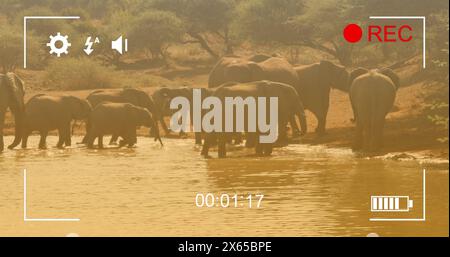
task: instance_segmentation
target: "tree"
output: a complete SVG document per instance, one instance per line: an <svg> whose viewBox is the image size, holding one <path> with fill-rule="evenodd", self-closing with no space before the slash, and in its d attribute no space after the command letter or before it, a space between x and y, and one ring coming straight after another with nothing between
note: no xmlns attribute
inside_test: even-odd
<svg viewBox="0 0 450 257"><path fill-rule="evenodd" d="M305 46L325 52L335 57L344 65L351 65L351 46L342 41L342 29L351 19L347 18L352 15L358 17L350 6L346 2L326 1L270 0L249 0L241 3L238 7L238 16L237 25L240 35L250 38L254 41L263 43L276 42L288 45L292 45Z"/></svg>
<svg viewBox="0 0 450 257"><path fill-rule="evenodd" d="M133 49L143 49L151 54L151 58L161 58L165 59L165 51L169 45L171 43L180 41L181 36L184 33L182 21L171 12L155 10L151 10L143 13L133 21L130 29L128 33L128 37L133 44Z"/></svg>
<svg viewBox="0 0 450 257"><path fill-rule="evenodd" d="M18 32L9 26L0 26L0 66L2 67L3 73L9 72L14 70L17 64L20 60L20 56L22 56L22 38Z"/></svg>
<svg viewBox="0 0 450 257"><path fill-rule="evenodd" d="M292 17L288 20L287 25L291 27L291 32L293 36L291 44L296 44L309 47L329 54L337 59L343 66L351 66L353 62L352 55L355 45L349 43L344 40L342 34L343 28L349 23L357 23L361 24L364 15L361 11L362 6L354 3L350 0L339 2L332 0L319 1L321 2L310 1L309 5L304 14Z"/></svg>
<svg viewBox="0 0 450 257"><path fill-rule="evenodd" d="M213 57L218 58L222 53L220 52L233 53L233 42L230 30L230 24L233 18L234 4L234 0L156 0L152 2L151 6L155 8L172 12L184 22L187 38L183 43L193 43L198 44ZM224 49L218 50L212 48L212 41L217 38L221 39ZM213 39L208 39L211 35Z"/></svg>
<svg viewBox="0 0 450 257"><path fill-rule="evenodd" d="M293 32L291 25L289 26L288 21L293 17L300 15L305 10L304 1L294 0L250 0L241 2L237 8L237 19L235 22L234 27L238 32L241 37L252 39L256 42L268 43L269 42L278 42L287 43L293 40L295 36L290 33Z"/></svg>

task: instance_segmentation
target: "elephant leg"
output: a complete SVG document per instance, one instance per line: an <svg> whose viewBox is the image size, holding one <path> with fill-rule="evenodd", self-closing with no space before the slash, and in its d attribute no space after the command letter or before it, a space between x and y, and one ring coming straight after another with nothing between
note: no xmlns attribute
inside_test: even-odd
<svg viewBox="0 0 450 257"><path fill-rule="evenodd" d="M321 114L317 116L318 124L316 130L315 130L317 134L321 135L325 134L326 120L326 114Z"/></svg>
<svg viewBox="0 0 450 257"><path fill-rule="evenodd" d="M94 148L93 147L94 142L96 137L93 135L92 131L88 131L84 138L83 139L85 145L86 143L86 146L90 149Z"/></svg>
<svg viewBox="0 0 450 257"><path fill-rule="evenodd" d="M120 148L128 144L127 138L128 140L127 136L123 136L121 140L119 141L118 148Z"/></svg>
<svg viewBox="0 0 450 257"><path fill-rule="evenodd" d="M98 135L98 147L99 149L103 149L104 148L103 141L103 135L101 134L102 135Z"/></svg>
<svg viewBox="0 0 450 257"><path fill-rule="evenodd" d="M27 148L27 144L29 135L30 135L30 131L29 131L26 129L24 129L22 136L22 143L21 147L24 149Z"/></svg>
<svg viewBox="0 0 450 257"><path fill-rule="evenodd" d="M205 136L205 141L202 148L201 155L203 155L205 157L209 157L209 149L215 139L215 134L213 133L207 133Z"/></svg>
<svg viewBox="0 0 450 257"><path fill-rule="evenodd" d="M287 122L283 121L282 120L279 124L279 133L277 142L279 146L280 145L284 146L288 144L287 131L286 126Z"/></svg>
<svg viewBox="0 0 450 257"><path fill-rule="evenodd" d="M324 105L326 106L317 106L315 109L311 110L315 116L317 120L318 124L315 131L317 134L321 135L325 134L326 120L328 109L328 105Z"/></svg>
<svg viewBox="0 0 450 257"><path fill-rule="evenodd" d="M257 156L263 156L263 146L259 141L259 137L256 141L255 148L255 152Z"/></svg>
<svg viewBox="0 0 450 257"><path fill-rule="evenodd" d="M356 128L355 137L353 143L352 149L356 151L361 149L362 147L364 133L363 129L364 127L361 121L359 120L357 120L356 123Z"/></svg>
<svg viewBox="0 0 450 257"><path fill-rule="evenodd" d="M242 133L238 132L232 134L234 134L234 144L237 145L241 144L243 141L242 137Z"/></svg>
<svg viewBox="0 0 450 257"><path fill-rule="evenodd" d="M380 150L383 144L383 133L385 120L384 117L381 117L375 121L374 122L372 129L371 148L370 150L375 152Z"/></svg>
<svg viewBox="0 0 450 257"><path fill-rule="evenodd" d="M117 134L113 134L111 137L109 144L110 145L117 145L117 141L119 137Z"/></svg>
<svg viewBox="0 0 450 257"><path fill-rule="evenodd" d="M301 136L301 133L296 121L295 115L292 115L289 122L292 130L292 137L296 137Z"/></svg>
<svg viewBox="0 0 450 257"><path fill-rule="evenodd" d="M252 132L248 132L250 133L247 133L245 146L247 148L251 148L255 147L257 140L256 142L257 138L257 137L256 133Z"/></svg>
<svg viewBox="0 0 450 257"><path fill-rule="evenodd" d="M267 143L269 144L264 144L263 149L263 155L266 156L270 156L272 154L273 150L273 144L271 143Z"/></svg>
<svg viewBox="0 0 450 257"><path fill-rule="evenodd" d="M352 99L350 95L350 100L352 109L353 117L351 120L351 122L356 122L357 120L357 113L356 111L354 101L353 103Z"/></svg>
<svg viewBox="0 0 450 257"><path fill-rule="evenodd" d="M39 145L39 149L46 149L47 147L46 140L48 133L48 131L40 131L40 138Z"/></svg>
<svg viewBox="0 0 450 257"><path fill-rule="evenodd" d="M70 122L63 128L64 133L64 137L63 138L65 147L66 146L71 146L71 129Z"/></svg>
<svg viewBox="0 0 450 257"><path fill-rule="evenodd" d="M365 151L370 151L373 131L370 123L370 120L369 120L363 123L363 132L362 149Z"/></svg>
<svg viewBox="0 0 450 257"><path fill-rule="evenodd" d="M3 131L5 115L5 112L1 111L3 112L0 112L0 151L1 153L4 149L4 146Z"/></svg>
<svg viewBox="0 0 450 257"><path fill-rule="evenodd" d="M136 136L131 138L130 139L130 143L128 145L129 148L131 148L136 145L137 141L137 137Z"/></svg>
<svg viewBox="0 0 450 257"><path fill-rule="evenodd" d="M63 130L64 129L58 129L59 138L56 146L58 148L64 148L64 143L65 139L64 141L65 136Z"/></svg>
<svg viewBox="0 0 450 257"><path fill-rule="evenodd" d="M330 94L329 90L325 93L324 94L322 100L322 105L320 111L319 119L318 122L318 126L316 132L320 135L321 135L325 134L326 124L326 120L329 108L329 94Z"/></svg>
<svg viewBox="0 0 450 257"><path fill-rule="evenodd" d="M227 138L226 133L222 133L219 135L218 142L218 157L221 158L225 158L226 156L226 148Z"/></svg>
<svg viewBox="0 0 450 257"><path fill-rule="evenodd" d="M96 138L96 137L93 136L92 138L88 138L87 141L87 148L92 149L94 148L94 142Z"/></svg>
<svg viewBox="0 0 450 257"><path fill-rule="evenodd" d="M71 146L72 140L71 142L71 137L70 133L68 134L67 134L64 142L65 146Z"/></svg>
<svg viewBox="0 0 450 257"><path fill-rule="evenodd" d="M200 145L202 145L202 133L200 132L195 132L195 144Z"/></svg>
<svg viewBox="0 0 450 257"><path fill-rule="evenodd" d="M136 129L131 129L127 134L126 138L127 136L126 140L129 148L133 147L137 142L137 138Z"/></svg>
<svg viewBox="0 0 450 257"><path fill-rule="evenodd" d="M64 145L68 143L69 147L71 143L70 140L70 136L71 132L70 127L70 122L66 124L65 124L60 128L58 129L59 139L57 144L57 148L64 148ZM69 138L69 142L68 140Z"/></svg>
<svg viewBox="0 0 450 257"><path fill-rule="evenodd" d="M80 143L76 143L79 144L87 144L87 134L88 136L87 132L86 135L85 135Z"/></svg>
<svg viewBox="0 0 450 257"><path fill-rule="evenodd" d="M96 137L97 139L98 133L98 132L95 127L91 127L89 126L87 130L87 134L85 136L85 143L87 147L87 148L92 149L94 148L94 144Z"/></svg>
<svg viewBox="0 0 450 257"><path fill-rule="evenodd" d="M79 144L87 144L88 140L88 138L89 132L91 128L90 125L91 127L89 120L85 123L86 125L86 133L82 140Z"/></svg>

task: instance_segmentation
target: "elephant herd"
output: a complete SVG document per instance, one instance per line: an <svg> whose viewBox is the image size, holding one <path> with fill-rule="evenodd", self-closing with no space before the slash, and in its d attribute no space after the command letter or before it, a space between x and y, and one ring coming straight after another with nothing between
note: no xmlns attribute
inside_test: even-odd
<svg viewBox="0 0 450 257"><path fill-rule="evenodd" d="M291 126L292 136L301 136L307 132L305 109L310 111L317 119L318 125L315 130L318 135L325 133L326 119L329 107L330 89L334 88L348 93L352 108L356 125L356 130L352 148L356 150L369 151L378 151L382 146L382 134L386 116L393 105L399 84L399 78L393 71L387 68L368 70L361 67L349 72L343 67L327 61L295 67L282 57L258 54L250 57L228 56L222 57L209 73L208 88L202 88L202 97L215 96L222 100L226 97L277 97L279 105L278 110L278 139L276 144L283 145L287 144L287 124ZM94 148L94 141L98 139L98 147L103 148L103 135L112 135L110 144L114 144L120 137L119 146L132 146L137 143L136 128L142 126L150 128L150 135L162 144L159 129L160 125L166 134L171 132L163 119L175 112L169 108L171 99L181 96L186 97L189 101L193 100L193 89L188 87L172 88L164 87L157 90L150 96L145 92L137 89L127 88L118 91L98 90L90 93L85 100L74 96L50 96L43 94L34 95L25 105L24 100L24 82L14 73L0 74L0 152L4 150L3 133L4 121L6 110L10 109L15 119L15 139L8 148L12 149L21 143L23 148L27 147L28 136L35 131L40 132L39 148L46 148L46 138L49 131L58 130L59 139L57 144L60 148L71 145L71 125L73 120L84 120L86 124L86 133L81 143L85 144L90 148ZM203 144L202 153L206 158L211 146L217 144L219 157L226 157L226 143L233 140L238 143L242 142L243 137L241 133L195 132L195 140L197 144ZM256 133L245 132L245 146L255 148L256 155L268 155L272 153L273 144L260 143ZM299 119L300 128L296 125Z"/></svg>

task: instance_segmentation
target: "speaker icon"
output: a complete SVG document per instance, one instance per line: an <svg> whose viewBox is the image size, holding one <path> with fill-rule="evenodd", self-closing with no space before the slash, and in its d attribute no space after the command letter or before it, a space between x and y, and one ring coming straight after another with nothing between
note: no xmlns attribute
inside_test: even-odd
<svg viewBox="0 0 450 257"><path fill-rule="evenodd" d="M111 48L117 51L121 54L123 54L123 52L127 52L128 50L128 41L127 39L123 39L121 35L120 37L113 41L112 40Z"/></svg>

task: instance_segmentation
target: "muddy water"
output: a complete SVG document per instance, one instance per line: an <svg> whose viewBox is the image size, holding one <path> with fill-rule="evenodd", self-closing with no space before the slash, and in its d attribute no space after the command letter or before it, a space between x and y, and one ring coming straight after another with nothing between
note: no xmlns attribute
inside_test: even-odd
<svg viewBox="0 0 450 257"><path fill-rule="evenodd" d="M90 150L76 146L62 150L51 148L47 150L33 149L6 151L0 155L0 235L26 235L64 236L72 232L82 236L282 236L365 236L370 233L376 233L382 236L413 236L420 235L449 236L449 176L447 164L422 164L416 161L395 161L359 158L346 149L331 149L318 146L294 145L274 151L273 157L257 158L249 156L252 152L245 149L235 149L228 159L203 159L192 140L166 139L164 148L147 138L140 138L136 148L124 149ZM408 195L415 203L410 212L382 214L370 212L370 195ZM195 198L197 193L238 194L238 207L196 207ZM422 218L422 171L426 167L426 221L392 222L380 222L368 221L372 217L404 218ZM78 222L58 221L24 221L23 168L27 168L27 218L80 218ZM260 208L248 208L244 197L250 194L264 194ZM30 147L36 146L38 137L30 137ZM49 145L55 145L55 137L49 137Z"/></svg>

